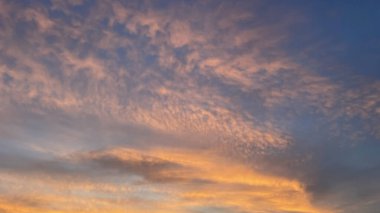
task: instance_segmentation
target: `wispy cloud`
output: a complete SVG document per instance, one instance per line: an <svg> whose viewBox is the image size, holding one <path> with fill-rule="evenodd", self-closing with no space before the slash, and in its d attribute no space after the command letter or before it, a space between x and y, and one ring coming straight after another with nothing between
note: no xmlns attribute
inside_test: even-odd
<svg viewBox="0 0 380 213"><path fill-rule="evenodd" d="M126 202L131 202L135 199L155 205L163 211L179 211L192 212L192 209L210 206L218 206L222 208L233 208L239 211L263 211L267 210L286 211L321 212L323 210L312 207L301 184L296 181L260 174L245 166L219 157L207 151L172 150L159 148L148 150L118 149L93 152L72 156L61 162L68 167L72 167L76 173L68 172L55 164L54 171L38 166L44 163L30 165L31 169L37 171L35 175L29 173L33 186L21 186L26 200L31 200L27 202L17 199L9 204L14 209L32 208L36 211L41 210L53 204L57 210L64 212L70 211L63 203L70 202L62 196L72 191L77 193L73 196L85 202L72 202L71 211L79 211L89 205L100 206L95 202L102 202L112 210L122 209L122 205ZM33 190L43 184L48 188L59 193L56 198L42 196L42 202L28 193L28 189ZM18 185L22 183L22 176L17 172L12 175L2 174L3 183L7 184L11 181ZM75 183L77 174L87 175L83 179L92 180L87 184L82 181ZM128 184L127 188L116 187L123 178ZM21 192L15 188L13 193L18 197ZM126 189L129 193L128 197L121 198ZM172 203L169 206L157 204L162 202ZM143 211L143 207L138 204L136 208ZM31 203L39 203L39 205L28 205ZM84 168L86 172L79 173ZM56 170L61 170L57 174ZM103 198L113 196L108 199ZM286 198L291 198L291 202Z"/></svg>

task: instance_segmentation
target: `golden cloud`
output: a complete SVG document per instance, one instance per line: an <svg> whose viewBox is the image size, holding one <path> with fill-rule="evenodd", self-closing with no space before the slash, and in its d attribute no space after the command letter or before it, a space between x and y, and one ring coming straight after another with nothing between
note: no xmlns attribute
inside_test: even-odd
<svg viewBox="0 0 380 213"><path fill-rule="evenodd" d="M222 208L229 208L244 212L277 211L302 212L328 212L327 210L317 208L310 203L310 198L303 188L302 184L297 181L260 173L241 163L221 156L214 152L209 151L157 148L146 150L116 148L109 150L84 153L75 156L78 166L88 161L94 162L99 166L92 168L106 177L106 182L100 182L93 178L74 182L69 179L54 179L41 175L31 178L27 185L21 176L1 174L1 179L4 184L14 183L14 191L4 198L0 204L1 209L23 212L99 212L103 211L114 212L142 212L146 211L165 212L189 212L193 209L211 206ZM108 176L102 171L111 171L115 169L121 172L118 178L127 180L122 184L113 182L114 174ZM141 177L129 182L134 175ZM20 198L9 202L11 196ZM38 190L38 197L33 195Z"/></svg>

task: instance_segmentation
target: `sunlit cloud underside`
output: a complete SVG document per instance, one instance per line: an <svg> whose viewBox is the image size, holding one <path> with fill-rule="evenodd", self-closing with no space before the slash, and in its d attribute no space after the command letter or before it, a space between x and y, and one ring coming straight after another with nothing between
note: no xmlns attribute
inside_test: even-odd
<svg viewBox="0 0 380 213"><path fill-rule="evenodd" d="M380 48L379 4L375 2L261 1L104 1L71 0L67 1L16 1L0 0L0 213L127 212L177 212L192 213L227 212L283 213L376 212L380 206L380 100L379 62Z"/></svg>

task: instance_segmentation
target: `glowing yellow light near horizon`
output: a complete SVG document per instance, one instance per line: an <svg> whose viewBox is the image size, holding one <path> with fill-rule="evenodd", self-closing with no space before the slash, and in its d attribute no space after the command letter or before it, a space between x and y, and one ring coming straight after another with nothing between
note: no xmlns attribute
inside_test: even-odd
<svg viewBox="0 0 380 213"><path fill-rule="evenodd" d="M89 158L101 155L111 156L126 162L130 160L137 162L145 160L153 161L157 160L170 162L179 166L158 172L154 174L164 178L173 178L173 181L163 182L163 183L146 180L142 185L136 186L126 184L123 190L112 183L106 183L110 186L94 181L86 180L82 183L73 183L64 179L51 181L46 177L30 178L30 184L35 184L38 196L34 197L35 193L27 190L22 194L16 197L24 199L19 201L8 198L0 200L0 208L7 211L24 213L45 212L51 213L80 212L96 213L101 212L130 212L134 213L151 211L158 212L180 212L197 207L218 206L238 209L244 211L266 211L270 210L281 211L308 212L329 212L326 210L318 209L312 206L306 193L299 182L279 177L261 174L240 163L225 159L211 152L160 148L142 151L130 149L116 149L98 153L87 154ZM144 187L151 193L164 193L165 197L157 197L155 201L142 196L139 200L127 198L129 193L137 193L130 189L134 187L139 188ZM17 176L8 176L8 180L13 177L13 183L22 182ZM41 190L44 185L51 192ZM97 196L101 189L104 196ZM0 175L6 182L5 175ZM111 195L115 198L110 199Z"/></svg>

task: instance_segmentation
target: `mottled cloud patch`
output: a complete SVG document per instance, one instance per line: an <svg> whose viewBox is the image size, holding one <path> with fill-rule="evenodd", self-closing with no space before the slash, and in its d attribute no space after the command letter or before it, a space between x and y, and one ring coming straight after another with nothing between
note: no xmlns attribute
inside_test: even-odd
<svg viewBox="0 0 380 213"><path fill-rule="evenodd" d="M375 182L378 178L380 125L380 89L378 75L370 71L378 69L372 61L378 55L377 28L368 17L379 19L367 3L341 5L317 2L295 2L161 1L92 1L83 0L31 2L2 0L0 4L0 172L0 211L11 212L148 212L232 212L370 212L378 206L379 190Z"/></svg>

